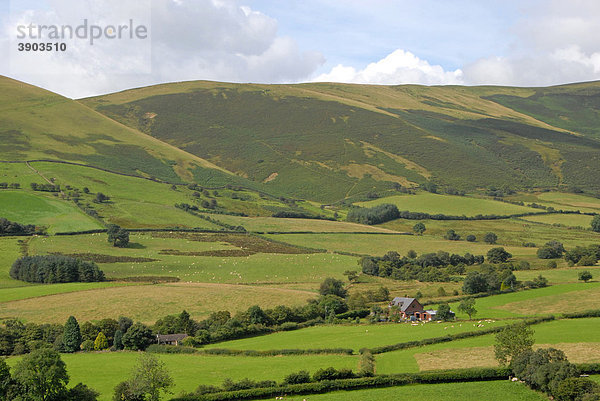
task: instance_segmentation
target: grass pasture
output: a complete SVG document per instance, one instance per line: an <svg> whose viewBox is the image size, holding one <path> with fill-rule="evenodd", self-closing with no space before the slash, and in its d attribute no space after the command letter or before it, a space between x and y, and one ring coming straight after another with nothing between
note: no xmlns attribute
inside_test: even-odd
<svg viewBox="0 0 600 401"><path fill-rule="evenodd" d="M22 300L26 299L42 297L59 294L71 293L75 293L84 291L101 289L115 287L136 285L132 283L105 282L96 282L92 283L62 283L54 284L28 285L24 287L4 288L0 289L0 303Z"/></svg>
<svg viewBox="0 0 600 401"><path fill-rule="evenodd" d="M426 235L422 236L410 235L391 235L330 233L332 234L272 234L265 237L295 245L306 247L324 248L331 252L345 252L380 256L390 251L395 251L404 256L410 250L415 250L418 254L441 251L463 254L467 252L477 255L484 255L495 245L490 245L480 242L473 243L465 241L451 241ZM537 249L521 247L508 247L507 250L516 256L532 257Z"/></svg>
<svg viewBox="0 0 600 401"><path fill-rule="evenodd" d="M539 223L569 227L581 228L588 229L590 226L593 217L588 215L568 214L549 214L551 215L528 216L521 218L523 220Z"/></svg>
<svg viewBox="0 0 600 401"><path fill-rule="evenodd" d="M600 213L600 199L580 194L565 193L557 192L546 192L538 195L537 198L543 202L547 202L552 204L561 206L562 207L553 206L557 209L566 207L585 212Z"/></svg>
<svg viewBox="0 0 600 401"><path fill-rule="evenodd" d="M323 394L318 394L307 396L294 396L284 398L290 401L336 401L341 399L351 401L375 400L380 401L412 401L417 399L421 401L446 401L469 400L505 401L510 393L510 401L545 401L547 398L541 394L531 390L524 384L505 381L490 381L488 382L470 382L456 383L428 384L350 391L341 391Z"/></svg>
<svg viewBox="0 0 600 401"><path fill-rule="evenodd" d="M3 189L0 193L0 209L1 217L24 224L33 224L37 226L47 226L49 233L98 229L103 227L97 221L87 215L70 202L62 201L51 195L37 193L35 194L19 190L12 191Z"/></svg>
<svg viewBox="0 0 600 401"><path fill-rule="evenodd" d="M161 316L180 313L183 309L187 310L194 319L203 319L213 311L227 310L233 313L246 309L252 305L259 305L264 308L280 305L292 306L305 304L307 300L317 296L313 292L289 289L281 289L259 286L194 283L173 283L169 284L96 287L90 286L85 291L69 292L5 302L0 304L0 316L5 318L14 317L38 323L64 323L69 316L73 315L81 322L88 320L98 320L108 317L117 318L122 315L151 325Z"/></svg>
<svg viewBox="0 0 600 401"><path fill-rule="evenodd" d="M442 214L456 216L460 216L464 215L468 217L480 215L510 215L537 211L535 209L487 199L476 198L465 196L454 196L450 195L434 194L426 192L420 192L415 195L398 195L376 199L371 201L355 203L359 206L366 207L371 207L382 204L388 203L396 205L400 211L423 212L431 214Z"/></svg>
<svg viewBox="0 0 600 401"><path fill-rule="evenodd" d="M80 235L73 237L59 237L39 238L31 243L31 253L42 254L51 252L74 253L89 252L89 248L100 254L120 256L143 257L157 260L150 262L103 263L99 266L109 278L121 278L133 276L175 276L186 282L201 282L247 284L270 283L308 283L308 288L313 288L326 277L332 276L342 278L344 271L355 266L356 258L348 256L319 253L312 254L297 248L274 244L261 239L262 243L282 250L274 250L281 253L273 253L269 247L260 252L246 256L233 256L245 250L242 242L238 247L222 241L208 242L191 240L185 236L181 238L167 238L161 233L143 233L130 235L134 247L121 249L113 247L107 243L105 234ZM224 251L224 256L204 256L210 252L219 255L218 251ZM244 234L232 236L244 239ZM255 237L247 237L254 241ZM301 252L296 254L288 252Z"/></svg>
<svg viewBox="0 0 600 401"><path fill-rule="evenodd" d="M415 326L406 323L398 324L364 325L336 325L318 326L287 332L280 332L268 335L213 344L206 346L206 348L219 348L257 350L300 348L333 348L340 347L353 349L357 351L362 348L369 348L409 341L441 336L469 331L475 331L506 324L513 323L509 320L489 322L482 322L484 327L480 328L476 327L470 322L464 322L459 324L437 323L420 324Z"/></svg>
<svg viewBox="0 0 600 401"><path fill-rule="evenodd" d="M10 268L15 260L21 256L19 242L27 239L24 237L0 237L0 288L21 287L28 285L27 283L12 279L9 275Z"/></svg>
<svg viewBox="0 0 600 401"><path fill-rule="evenodd" d="M298 371L301 367L313 373L318 369L332 366L339 368L356 369L358 358L354 356L323 355L305 356L250 357L212 356L181 354L162 354L158 356L165 364L175 381L174 394L184 391L192 391L200 384L220 386L227 377L236 380L247 378L254 380L272 380L281 381L287 374ZM65 361L72 385L82 382L102 393L98 401L107 401L112 400L113 390L116 385L127 378L138 357L136 352L119 352L113 353L101 352L92 353L63 354L61 358ZM8 359L10 365L15 364L19 357ZM169 399L168 395L163 400Z"/></svg>
<svg viewBox="0 0 600 401"><path fill-rule="evenodd" d="M312 219L277 218L271 217L244 217L224 215L214 216L219 221L232 225L241 225L249 231L266 232L292 232L296 231L303 232L354 232L393 233L393 230L375 226L371 226L347 222Z"/></svg>
<svg viewBox="0 0 600 401"><path fill-rule="evenodd" d="M551 286L543 288L496 295L477 299L476 306L478 313L477 318L502 318L549 314L556 314L594 309L599 307L599 301L593 297L600 291L600 283L593 282L588 284L578 283L571 283ZM457 318L467 318L467 316L457 312ZM451 306L455 311L459 303L452 303ZM573 299L567 307L564 302Z"/></svg>

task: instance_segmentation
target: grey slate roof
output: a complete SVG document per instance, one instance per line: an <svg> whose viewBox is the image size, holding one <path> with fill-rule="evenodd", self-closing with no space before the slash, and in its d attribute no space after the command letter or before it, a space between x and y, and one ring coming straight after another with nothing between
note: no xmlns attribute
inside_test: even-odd
<svg viewBox="0 0 600 401"><path fill-rule="evenodd" d="M158 334L156 339L160 342L173 342L177 341L178 342L188 337L188 335L186 334L172 334L162 335Z"/></svg>
<svg viewBox="0 0 600 401"><path fill-rule="evenodd" d="M395 297L391 302L391 306L398 306L402 312L405 312L406 310L413 301L415 301L415 298L401 297Z"/></svg>

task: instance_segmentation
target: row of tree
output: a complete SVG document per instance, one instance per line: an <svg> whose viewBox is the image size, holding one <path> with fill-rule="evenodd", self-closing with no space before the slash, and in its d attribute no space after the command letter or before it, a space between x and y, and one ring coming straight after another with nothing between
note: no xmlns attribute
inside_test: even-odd
<svg viewBox="0 0 600 401"><path fill-rule="evenodd" d="M570 266L578 265L579 266L594 266L600 259L600 244L595 244L587 246L577 246L570 250L566 250L563 244L558 241L550 241L538 249L537 253L537 257L541 259L557 259L563 257L568 262Z"/></svg>
<svg viewBox="0 0 600 401"><path fill-rule="evenodd" d="M61 190L60 185L50 184L49 183L43 184L35 183L31 183L30 186L31 187L33 191L54 192L60 192Z"/></svg>
<svg viewBox="0 0 600 401"><path fill-rule="evenodd" d="M0 189L6 189L10 188L11 189L18 189L22 186L18 183L10 183L10 184L6 182L0 182Z"/></svg>
<svg viewBox="0 0 600 401"><path fill-rule="evenodd" d="M104 274L94 262L90 262L79 259L61 255L37 255L35 256L25 256L18 259L14 262L10 270L10 275L13 279L35 283L56 283L79 282L96 282L105 280Z"/></svg>
<svg viewBox="0 0 600 401"><path fill-rule="evenodd" d="M467 253L463 256L442 251L435 253L430 253L419 255L413 251L409 251L406 256L401 256L397 252L391 251L380 257L375 257L367 256L363 257L358 261L364 274L382 277L390 277L397 280L415 280L433 282L437 282L450 281L451 275L464 274L466 266L476 265L484 262L484 257L480 255L474 255Z"/></svg>
<svg viewBox="0 0 600 401"><path fill-rule="evenodd" d="M36 233L36 227L33 225L24 225L16 222L10 221L5 218L0 218L0 235L28 235Z"/></svg>

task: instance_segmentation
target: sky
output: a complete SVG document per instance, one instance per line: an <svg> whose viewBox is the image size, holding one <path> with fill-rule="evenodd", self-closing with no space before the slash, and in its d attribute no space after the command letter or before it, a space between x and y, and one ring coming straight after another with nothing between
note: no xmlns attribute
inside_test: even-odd
<svg viewBox="0 0 600 401"><path fill-rule="evenodd" d="M481 85L544 86L600 79L600 1L588 0L319 0L0 0L0 74L45 88L74 99L159 83L189 80L210 80L234 82L287 83L321 81L376 84ZM89 30L86 38L50 38L46 30L42 40L28 35L19 38L19 26L81 26L85 20L103 30L121 25L142 26L148 31L145 37L98 38L91 44ZM37 42L66 43L66 51L18 51L18 46Z"/></svg>

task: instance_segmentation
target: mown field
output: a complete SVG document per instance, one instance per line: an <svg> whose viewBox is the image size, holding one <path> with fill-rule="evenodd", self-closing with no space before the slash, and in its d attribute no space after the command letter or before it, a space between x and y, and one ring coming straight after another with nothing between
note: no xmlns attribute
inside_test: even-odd
<svg viewBox="0 0 600 401"><path fill-rule="evenodd" d="M343 399L350 401L376 400L381 401L411 401L415 400L424 401L455 401L459 399L466 400L506 401L508 393L511 401L539 401L546 400L546 397L531 390L523 384L506 381L492 381L490 382L474 382L414 385L386 388L336 392L306 396L294 396L284 398L291 401L330 401Z"/></svg>
<svg viewBox="0 0 600 401"><path fill-rule="evenodd" d="M415 372L425 370L498 366L493 353L494 335L483 336L403 350L376 355L377 372L383 374L399 373L408 371ZM600 361L600 319L596 318L553 321L532 326L537 347L554 347L564 350L570 361L577 363Z"/></svg>
<svg viewBox="0 0 600 401"><path fill-rule="evenodd" d="M544 314L549 314L596 309L600 307L597 295L600 291L600 283L595 282L585 284L577 283L554 285L543 288L496 295L477 299L476 306L478 313L477 318L505 318ZM465 314L457 313L458 318L467 318ZM451 307L456 310L459 303L452 303ZM542 270L541 274L546 274Z"/></svg>
<svg viewBox="0 0 600 401"><path fill-rule="evenodd" d="M192 391L200 384L220 386L227 377L236 380L247 378L254 380L273 380L280 381L288 374L304 368L312 373L319 369L332 366L338 368L356 369L359 357L353 356L323 355L303 356L255 357L208 356L180 354L170 355L162 354L158 356L165 364L174 379L175 385L174 390L175 394L185 391ZM121 352L115 353L101 352L95 353L63 354L62 359L66 362L71 384L83 382L101 393L98 401L107 401L112 400L113 389L120 382L127 378L138 357L138 352ZM15 364L19 357L7 359L9 364Z"/></svg>
<svg viewBox="0 0 600 401"><path fill-rule="evenodd" d="M549 214L551 215L529 216L521 218L522 220L546 224L554 225L558 225L568 227L573 227L586 229L590 228L591 220L592 222L593 217L588 215L566 214Z"/></svg>
<svg viewBox="0 0 600 401"><path fill-rule="evenodd" d="M73 204L62 201L51 195L36 195L20 190L12 191L4 190L0 190L0 208L2 217L25 224L31 224L47 227L49 233L72 231L80 231L98 229L103 227L98 221L87 215Z"/></svg>
<svg viewBox="0 0 600 401"><path fill-rule="evenodd" d="M365 202L358 202L357 205L364 207L372 207L378 205L387 203L396 205L400 211L423 212L431 214L442 214L456 216L465 216L470 217L480 215L510 215L540 211L535 209L487 199L483 199L464 196L455 196L420 192L415 195L400 195L385 197Z"/></svg>
<svg viewBox="0 0 600 401"><path fill-rule="evenodd" d="M185 308L193 318L200 320L207 317L211 312L225 310L234 314L239 311L246 310L249 306L256 305L266 308L282 305L292 306L305 304L307 300L314 298L318 295L310 291L260 286L196 283L172 283L151 285L123 286L100 285L85 287L85 291L72 292L69 287L63 288L61 293L52 294L53 284L41 288L35 287L29 292L31 298L16 300L10 300L0 303L0 318L18 318L39 323L49 322L64 323L70 315L74 315L79 321L98 320L108 317L116 318L126 316L151 325L159 318L169 314L178 314Z"/></svg>

